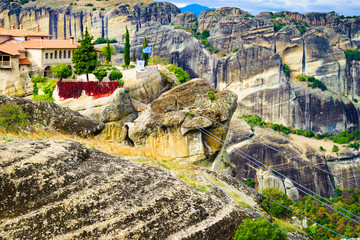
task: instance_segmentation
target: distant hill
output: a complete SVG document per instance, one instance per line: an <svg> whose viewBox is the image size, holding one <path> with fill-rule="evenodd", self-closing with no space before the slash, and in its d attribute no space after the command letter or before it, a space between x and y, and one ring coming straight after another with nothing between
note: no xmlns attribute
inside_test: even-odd
<svg viewBox="0 0 360 240"><path fill-rule="evenodd" d="M201 12L201 11L206 10L211 10L214 8L211 8L204 6L196 4L192 4L188 5L182 8L180 8L181 12L193 12L198 18L199 16Z"/></svg>

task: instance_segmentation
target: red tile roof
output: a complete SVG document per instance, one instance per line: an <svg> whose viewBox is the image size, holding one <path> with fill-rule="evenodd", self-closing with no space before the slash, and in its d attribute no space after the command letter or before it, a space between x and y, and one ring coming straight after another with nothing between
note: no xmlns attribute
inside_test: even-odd
<svg viewBox="0 0 360 240"><path fill-rule="evenodd" d="M14 30L2 28L0 26L0 35L11 36L22 36L26 37L31 36L36 36L49 37L50 35L43 33L34 31L19 29Z"/></svg>
<svg viewBox="0 0 360 240"><path fill-rule="evenodd" d="M73 44L70 43L70 40L30 40L22 43L22 45L24 48L35 49L76 49L80 44L76 42Z"/></svg>
<svg viewBox="0 0 360 240"><path fill-rule="evenodd" d="M19 61L19 65L31 65L31 62L26 58L21 59Z"/></svg>
<svg viewBox="0 0 360 240"><path fill-rule="evenodd" d="M18 52L25 49L22 47L20 42L14 40L10 40L2 44L0 44L0 52L2 52L13 56L18 55L20 55L20 52Z"/></svg>

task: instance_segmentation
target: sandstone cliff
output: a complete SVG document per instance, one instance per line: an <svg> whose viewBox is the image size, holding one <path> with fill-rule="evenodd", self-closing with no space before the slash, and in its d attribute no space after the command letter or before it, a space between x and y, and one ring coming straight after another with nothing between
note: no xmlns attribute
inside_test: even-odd
<svg viewBox="0 0 360 240"><path fill-rule="evenodd" d="M27 141L29 142L9 143L0 146L0 166L3 170L0 174L0 238L5 239L155 239L231 239L237 226L245 218L255 218L254 214L237 206L221 194L217 196L187 186L166 170L136 163L108 155L95 150L86 148L82 144L68 141ZM250 197L256 202L256 196Z"/></svg>

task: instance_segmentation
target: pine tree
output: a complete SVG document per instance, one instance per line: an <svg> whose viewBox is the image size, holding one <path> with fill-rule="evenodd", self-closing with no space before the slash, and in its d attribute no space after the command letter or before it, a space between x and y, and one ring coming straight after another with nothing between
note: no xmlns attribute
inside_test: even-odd
<svg viewBox="0 0 360 240"><path fill-rule="evenodd" d="M133 55L132 60L133 62L137 62L136 61L135 49L133 49L133 53L132 57Z"/></svg>
<svg viewBox="0 0 360 240"><path fill-rule="evenodd" d="M142 57L144 61L145 59L145 66L149 65L148 64L149 54L147 53L142 53ZM143 49L146 49L144 48L148 47L148 45L146 37L144 35L143 45Z"/></svg>
<svg viewBox="0 0 360 240"><path fill-rule="evenodd" d="M128 29L126 26L125 42L124 55L124 59L125 65L130 65L130 38Z"/></svg>
<svg viewBox="0 0 360 240"><path fill-rule="evenodd" d="M111 62L111 47L109 41L108 37L106 41L107 41L106 55L105 58L107 62Z"/></svg>
<svg viewBox="0 0 360 240"><path fill-rule="evenodd" d="M99 66L99 63L97 59L97 53L92 42L93 38L88 32L87 28L87 26L83 35L83 39L79 40L80 44L74 52L72 60L73 64L74 62L75 73L79 75L80 74L86 74L88 82L89 80L88 74L93 72L98 64Z"/></svg>

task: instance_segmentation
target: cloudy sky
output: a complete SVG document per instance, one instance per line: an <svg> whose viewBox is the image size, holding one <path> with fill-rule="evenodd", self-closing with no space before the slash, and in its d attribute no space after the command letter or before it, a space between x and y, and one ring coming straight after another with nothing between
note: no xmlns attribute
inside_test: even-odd
<svg viewBox="0 0 360 240"><path fill-rule="evenodd" d="M210 0L167 0L173 3L180 7L195 3L197 4L214 8L229 6L234 6L250 12L253 14L257 14L263 11L278 11L287 10L294 11L302 13L311 12L327 12L334 11L340 14L347 16L360 15L360 0Z"/></svg>

